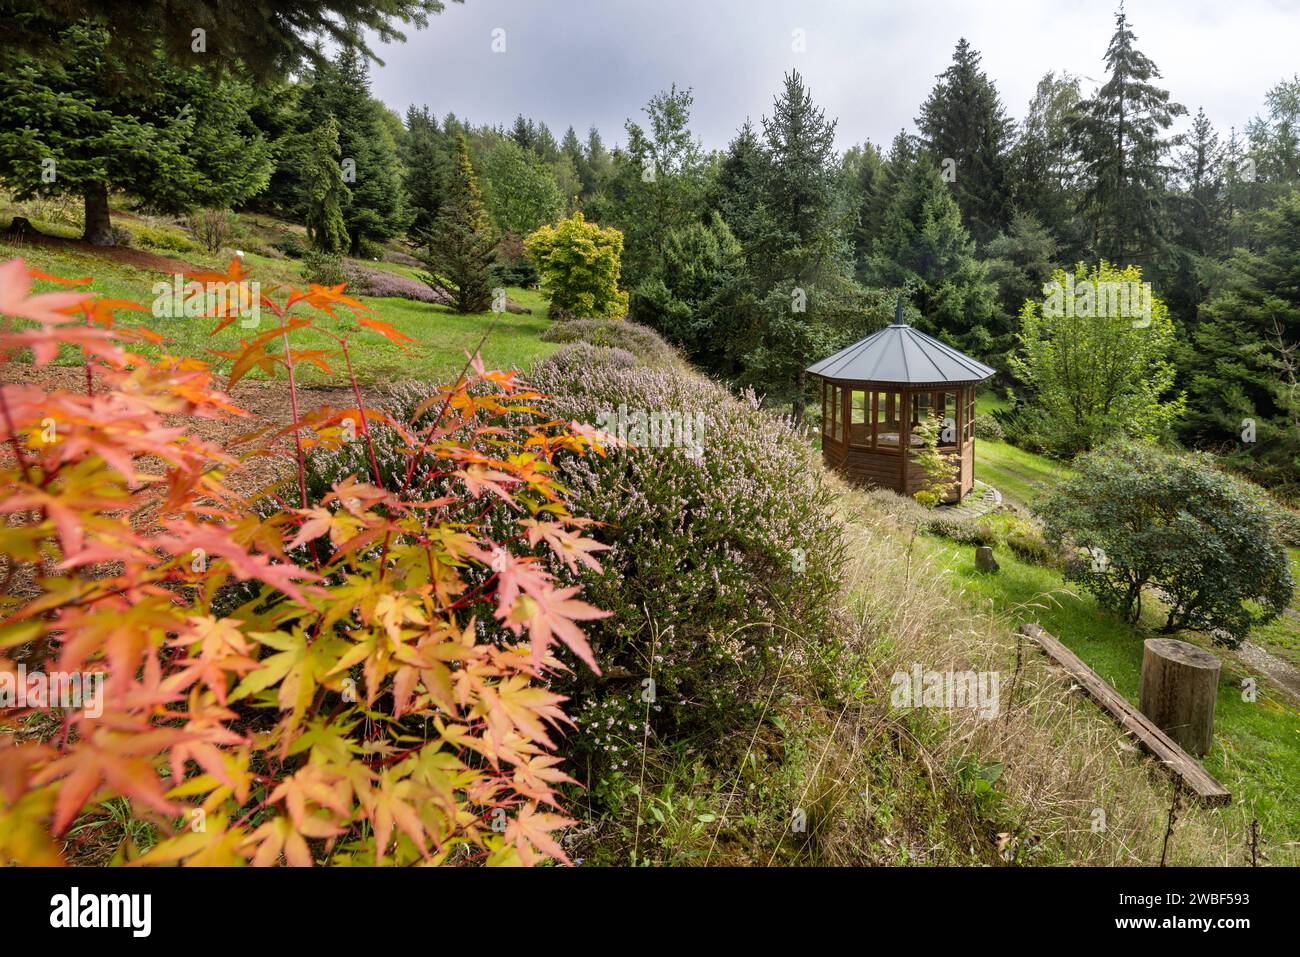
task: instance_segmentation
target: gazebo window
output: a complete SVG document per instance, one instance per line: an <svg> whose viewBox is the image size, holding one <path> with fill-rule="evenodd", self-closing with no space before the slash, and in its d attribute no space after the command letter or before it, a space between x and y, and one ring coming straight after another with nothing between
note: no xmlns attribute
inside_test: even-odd
<svg viewBox="0 0 1300 957"><path fill-rule="evenodd" d="M851 394L851 425L867 424L866 393L861 390L853 390Z"/></svg>
<svg viewBox="0 0 1300 957"><path fill-rule="evenodd" d="M929 417L931 411L934 407L934 394L927 392L912 393L911 425L913 428Z"/></svg>
<svg viewBox="0 0 1300 957"><path fill-rule="evenodd" d="M875 443L876 448L895 449L899 444L899 412L901 404L899 393L877 392L875 399L876 414Z"/></svg>
<svg viewBox="0 0 1300 957"><path fill-rule="evenodd" d="M830 435L830 422L828 412L828 396L832 389L823 379L821 386L821 413L822 435L826 437Z"/></svg>
<svg viewBox="0 0 1300 957"><path fill-rule="evenodd" d="M939 439L939 446L944 447L954 447L958 444L959 436L957 426L960 394L956 392L943 392L938 395L942 402L939 412L943 421L942 430Z"/></svg>

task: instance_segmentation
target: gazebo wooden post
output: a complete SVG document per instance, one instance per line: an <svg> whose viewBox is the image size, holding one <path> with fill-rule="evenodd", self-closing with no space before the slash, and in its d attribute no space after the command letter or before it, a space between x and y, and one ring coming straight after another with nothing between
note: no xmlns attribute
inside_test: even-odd
<svg viewBox="0 0 1300 957"><path fill-rule="evenodd" d="M899 492L904 495L908 495L908 460L910 452L910 391L904 388L900 390L900 408L898 412L898 432L900 467L900 477Z"/></svg>

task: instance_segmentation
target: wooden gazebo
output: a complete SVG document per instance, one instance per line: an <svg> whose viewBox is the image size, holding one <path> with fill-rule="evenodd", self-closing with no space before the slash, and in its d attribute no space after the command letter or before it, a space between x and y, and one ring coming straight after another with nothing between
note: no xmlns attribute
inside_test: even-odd
<svg viewBox="0 0 1300 957"><path fill-rule="evenodd" d="M807 372L821 379L823 461L858 484L888 488L910 495L924 487L925 475L913 457L922 443L912 429L934 411L945 423L939 442L940 451L954 452L953 485L945 500L956 501L974 487L974 420L976 386L996 371L904 323L901 298L894 323L808 368Z"/></svg>

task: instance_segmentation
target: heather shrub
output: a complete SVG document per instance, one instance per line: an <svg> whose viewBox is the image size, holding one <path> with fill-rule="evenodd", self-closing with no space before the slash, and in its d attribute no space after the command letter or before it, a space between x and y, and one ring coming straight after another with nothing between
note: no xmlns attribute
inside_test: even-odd
<svg viewBox="0 0 1300 957"><path fill-rule="evenodd" d="M965 518L958 515L941 514L928 519L923 527L926 532L943 537L960 544L983 546L991 546L999 543L999 536L996 528L989 522Z"/></svg>
<svg viewBox="0 0 1300 957"><path fill-rule="evenodd" d="M621 348L631 353L648 365L670 365L675 355L672 347L650 328L629 321L594 318L582 318L556 323L542 334L543 341L563 343L586 342L596 346Z"/></svg>
<svg viewBox="0 0 1300 957"><path fill-rule="evenodd" d="M376 297L402 298L414 301L438 304L449 304L448 296L433 289L427 284L419 280L378 269L369 268L349 262L343 265L343 274L349 290L352 294Z"/></svg>
<svg viewBox="0 0 1300 957"><path fill-rule="evenodd" d="M565 346L542 361L560 376L580 375L585 370L601 366L616 368L631 368L639 364L637 357L627 350L619 347L598 346L582 341Z"/></svg>
<svg viewBox="0 0 1300 957"><path fill-rule="evenodd" d="M610 548L600 556L604 571L583 570L584 594L614 613L588 631L608 680L593 682L576 678L581 749L614 765L627 760L629 739L638 740L648 704L642 697L652 686L651 726L662 735L719 727L744 718L747 705L760 703L777 670L804 668L811 645L827 640L836 599L841 550L839 525L831 518L832 494L824 484L804 434L789 422L761 411L752 392L737 398L718 385L693 374L664 369L571 365L563 361L538 364L531 384L552 397L556 416L632 435L636 423L622 430L609 416L667 411L702 424L693 447L664 447L645 437L633 448L615 449L598 462L562 458L560 478L572 512L597 521L590 534Z"/></svg>

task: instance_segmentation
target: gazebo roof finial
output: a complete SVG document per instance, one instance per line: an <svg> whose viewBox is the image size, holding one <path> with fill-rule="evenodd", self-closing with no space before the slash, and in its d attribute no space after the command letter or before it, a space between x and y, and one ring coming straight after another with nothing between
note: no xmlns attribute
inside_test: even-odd
<svg viewBox="0 0 1300 957"><path fill-rule="evenodd" d="M907 325L904 319L904 314L903 295L900 291L897 298L895 320L894 325L899 326Z"/></svg>

